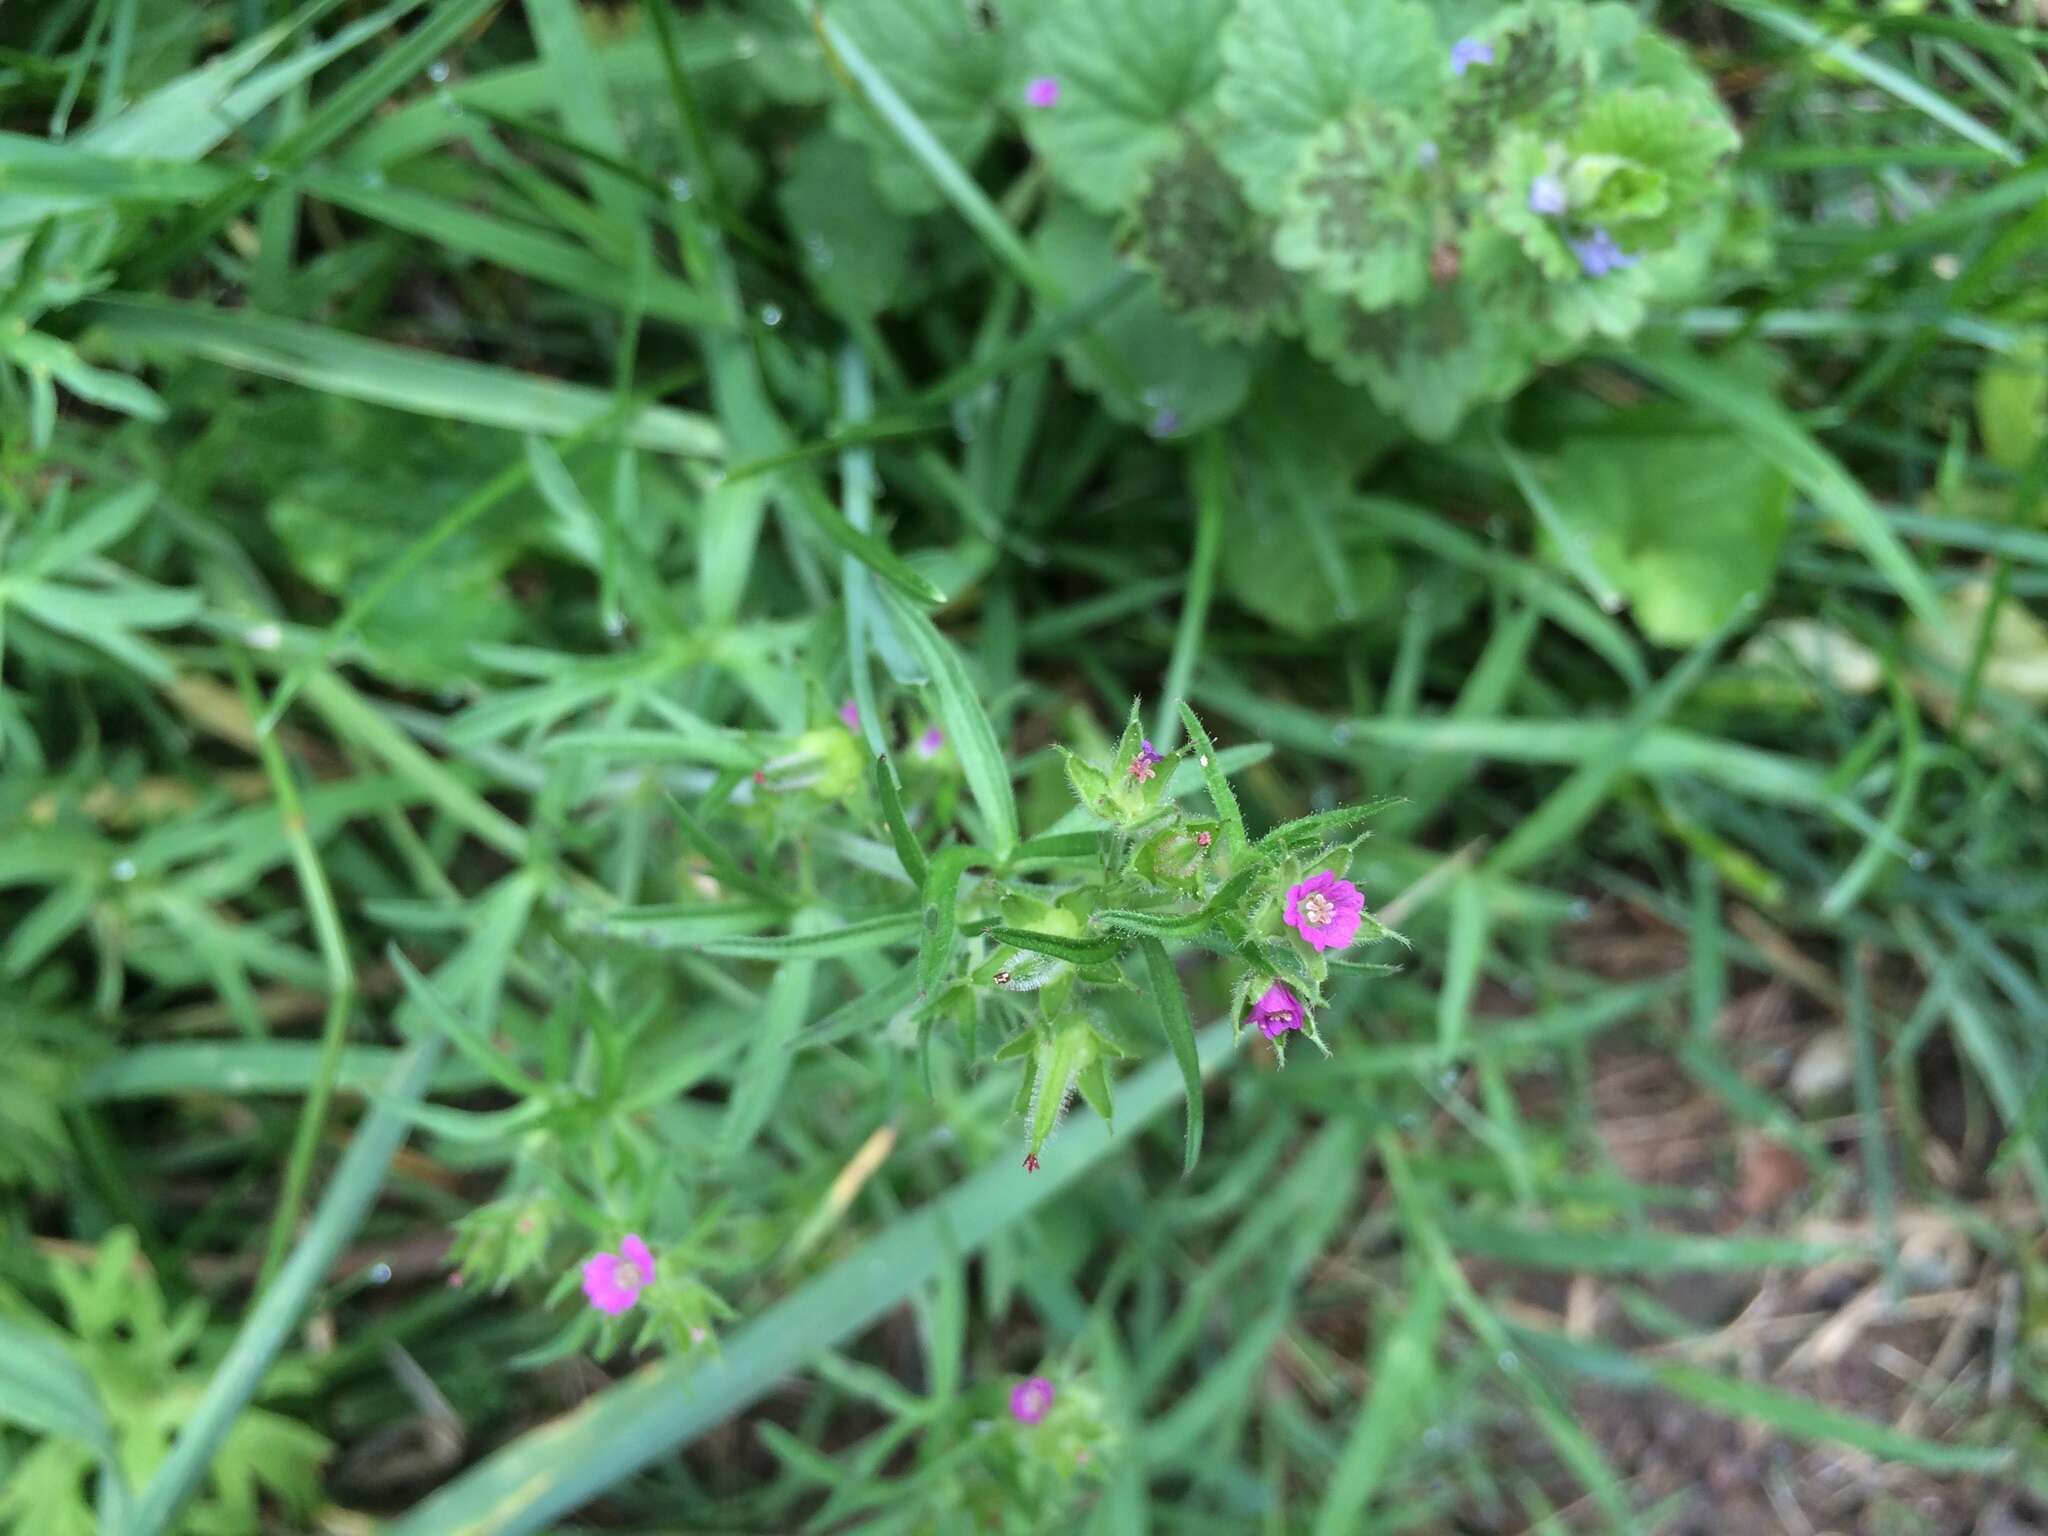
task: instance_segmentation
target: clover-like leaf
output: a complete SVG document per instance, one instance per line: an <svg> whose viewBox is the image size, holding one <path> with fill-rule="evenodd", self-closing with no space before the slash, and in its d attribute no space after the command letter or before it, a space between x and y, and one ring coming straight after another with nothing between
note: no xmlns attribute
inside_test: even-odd
<svg viewBox="0 0 2048 1536"><path fill-rule="evenodd" d="M830 16L886 77L936 140L964 165L971 165L988 143L999 120L1000 85L1005 76L1006 37L978 19L976 9L953 0L834 0ZM942 206L943 196L927 174L856 92L845 92L835 99L830 121L837 132L867 147L873 156L875 183L886 200L902 212L926 212Z"/></svg>
<svg viewBox="0 0 2048 1536"><path fill-rule="evenodd" d="M1293 312L1294 283L1270 254L1268 224L1247 203L1237 183L1206 144L1190 136L1176 155L1153 166L1128 226L1131 255L1154 276L1169 307L1187 316L1210 339L1252 340L1270 327L1286 324Z"/></svg>
<svg viewBox="0 0 2048 1536"><path fill-rule="evenodd" d="M1429 285L1436 207L1423 139L1410 120L1397 113L1365 110L1326 126L1308 141L1287 186L1274 242L1274 256L1287 268L1312 275L1321 288L1348 297L1369 310L1386 308L1418 298Z"/></svg>
<svg viewBox="0 0 2048 1536"><path fill-rule="evenodd" d="M1232 0L1037 0L1021 49L1023 73L1057 83L1056 97L1050 105L1024 107L1025 133L1060 185L1098 212L1116 212L1128 206L1152 164L1178 151L1188 125L1206 112L1219 72L1218 39Z"/></svg>
<svg viewBox="0 0 2048 1536"><path fill-rule="evenodd" d="M1401 112L1428 132L1437 119L1447 75L1445 45L1427 8L1414 0L1265 0L1240 6L1222 35L1223 76L1217 99L1230 125L1219 150L1254 205L1276 213L1283 203L1285 185L1308 140L1361 107Z"/></svg>

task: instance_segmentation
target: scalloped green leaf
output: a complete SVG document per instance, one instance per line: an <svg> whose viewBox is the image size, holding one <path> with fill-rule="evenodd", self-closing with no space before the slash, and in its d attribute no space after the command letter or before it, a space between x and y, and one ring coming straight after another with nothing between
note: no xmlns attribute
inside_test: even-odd
<svg viewBox="0 0 2048 1536"><path fill-rule="evenodd" d="M1239 186L1208 146L1190 137L1176 154L1153 165L1128 225L1131 255L1153 275L1169 308L1188 316L1207 339L1250 341L1270 328L1288 326L1294 310L1294 283L1271 255L1269 224L1248 204Z"/></svg>
<svg viewBox="0 0 2048 1536"><path fill-rule="evenodd" d="M911 246L911 225L884 202L870 173L868 155L849 140L824 133L808 136L791 157L788 172L776 189L777 201L810 281L827 305L844 315L867 318L888 309L902 294Z"/></svg>
<svg viewBox="0 0 2048 1536"><path fill-rule="evenodd" d="M1774 575L1790 519L1791 483L1782 471L1755 455L1741 439L1729 433L1634 435L1605 431L1568 440L1545 474L1557 513L1597 568L1626 596L1645 635L1667 646L1691 645L1714 633L1746 600L1763 595Z"/></svg>
<svg viewBox="0 0 2048 1536"><path fill-rule="evenodd" d="M1325 126L1307 141L1286 184L1273 244L1275 258L1287 269L1311 275L1323 289L1347 297L1367 309L1384 309L1419 298L1429 285L1436 211L1431 172L1421 153L1423 137L1402 114L1369 109Z"/></svg>
<svg viewBox="0 0 2048 1536"><path fill-rule="evenodd" d="M1365 106L1402 111L1419 124L1432 125L1439 114L1448 73L1447 48L1428 9L1414 0L1361 4L1356 0L1263 0L1240 7L1223 33L1219 104L1230 125L1219 150L1254 204L1277 213L1286 182L1308 141L1330 124Z"/></svg>
<svg viewBox="0 0 2048 1536"><path fill-rule="evenodd" d="M1061 186L1097 212L1115 212L1129 205L1152 163L1176 153L1195 119L1204 116L1220 71L1219 37L1233 0L1039 0L1020 49L1026 74L1058 82L1058 100L1047 107L1021 106L1025 134Z"/></svg>
<svg viewBox="0 0 2048 1536"><path fill-rule="evenodd" d="M873 62L934 137L960 164L971 167L995 133L1007 55L1004 35L980 21L977 9L954 0L833 0L830 17ZM943 205L943 194L891 131L853 91L835 97L830 120L834 131L864 146L871 154L876 187L892 207L908 213L934 211Z"/></svg>

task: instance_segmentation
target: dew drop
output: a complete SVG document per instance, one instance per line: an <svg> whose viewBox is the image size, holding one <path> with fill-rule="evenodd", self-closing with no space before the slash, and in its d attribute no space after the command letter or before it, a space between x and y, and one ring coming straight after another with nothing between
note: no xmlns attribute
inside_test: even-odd
<svg viewBox="0 0 2048 1536"><path fill-rule="evenodd" d="M1504 1351L1498 1356L1497 1364L1504 1373L1512 1374L1520 1370L1520 1362L1516 1352L1511 1351Z"/></svg>
<svg viewBox="0 0 2048 1536"><path fill-rule="evenodd" d="M606 634L613 638L619 638L625 634L627 626L623 613L613 611L606 614L603 620L603 627Z"/></svg>
<svg viewBox="0 0 2048 1536"><path fill-rule="evenodd" d="M393 1272L391 1266L387 1263L380 1261L372 1267L369 1273L369 1279L372 1284L381 1285L388 1283L391 1279Z"/></svg>
<svg viewBox="0 0 2048 1536"><path fill-rule="evenodd" d="M1205 753L1198 758L1199 766L1205 768L1209 766L1211 760Z"/></svg>
<svg viewBox="0 0 2048 1536"><path fill-rule="evenodd" d="M133 861L126 858L117 859L112 865L110 872L113 878L117 881L125 882L133 880L137 873L137 868Z"/></svg>
<svg viewBox="0 0 2048 1536"><path fill-rule="evenodd" d="M771 303L767 303L762 306L759 312L762 323L766 326L772 328L780 324L784 314L778 305Z"/></svg>
<svg viewBox="0 0 2048 1536"><path fill-rule="evenodd" d="M448 65L445 61L437 60L428 67L427 74L429 80L437 85L445 84L450 75L450 70Z"/></svg>
<svg viewBox="0 0 2048 1536"><path fill-rule="evenodd" d="M1917 871L1923 871L1931 867L1933 860L1932 854L1926 848L1913 851L1908 860L1911 867Z"/></svg>
<svg viewBox="0 0 2048 1536"><path fill-rule="evenodd" d="M244 642L252 648L263 651L274 651L280 646L283 636L281 626L273 622L266 622L250 626L244 633Z"/></svg>
<svg viewBox="0 0 2048 1536"><path fill-rule="evenodd" d="M1334 743L1341 746L1349 743L1355 735L1354 729L1349 723L1340 722L1331 729L1331 738Z"/></svg>
<svg viewBox="0 0 2048 1536"><path fill-rule="evenodd" d="M374 190L383 188L385 184L385 176L381 170L373 168L363 173L362 182L365 187Z"/></svg>
<svg viewBox="0 0 2048 1536"><path fill-rule="evenodd" d="M694 188L688 177L679 174L671 177L668 183L668 191L678 201L690 201L694 195Z"/></svg>
<svg viewBox="0 0 2048 1536"><path fill-rule="evenodd" d="M760 48L757 39L751 34L743 34L735 40L734 50L737 58L746 59L754 57Z"/></svg>
<svg viewBox="0 0 2048 1536"><path fill-rule="evenodd" d="M250 173L253 179L258 182L267 181L271 175L271 169L266 165L259 163L252 167Z"/></svg>

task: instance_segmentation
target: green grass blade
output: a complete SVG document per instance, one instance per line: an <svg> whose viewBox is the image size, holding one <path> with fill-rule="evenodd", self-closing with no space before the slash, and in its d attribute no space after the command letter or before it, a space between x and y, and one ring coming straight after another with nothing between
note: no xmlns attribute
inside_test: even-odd
<svg viewBox="0 0 2048 1536"><path fill-rule="evenodd" d="M879 592L886 611L931 680L928 685L949 742L959 756L967 782L987 826L990 848L997 862L1005 860L1018 841L1017 812L1007 759L977 690L954 646L938 631L926 614L888 587Z"/></svg>
<svg viewBox="0 0 2048 1536"><path fill-rule="evenodd" d="M615 407L607 392L345 334L325 327L250 314L219 311L200 304L123 294L94 298L77 310L113 339L148 349L205 357L225 365L353 399L419 414L556 437L572 437L603 420ZM718 429L701 415L650 404L622 424L621 435L632 446L689 457L720 458L725 448Z"/></svg>
<svg viewBox="0 0 2048 1536"><path fill-rule="evenodd" d="M1435 1378L1435 1357L1446 1309L1446 1292L1433 1271L1424 1269L1405 1299L1400 1317L1383 1341L1370 1374L1371 1389L1345 1444L1313 1528L1313 1536L1345 1536L1360 1530L1370 1503L1399 1454L1420 1434Z"/></svg>
<svg viewBox="0 0 2048 1536"><path fill-rule="evenodd" d="M128 1523L114 1536L163 1536L197 1489L237 1417L248 1404L339 1254L367 1216L408 1128L407 1111L422 1098L443 1048L437 1040L412 1049L400 1062L380 1093L380 1101L357 1131L309 1225L271 1287L258 1297L198 1402L191 1407L167 1457L138 1495Z"/></svg>
<svg viewBox="0 0 2048 1536"><path fill-rule="evenodd" d="M1198 1162L1203 1132L1204 1094L1202 1084L1200 1056L1183 988L1170 956L1158 938L1146 934L1137 943L1146 966L1146 982L1171 1051L1182 1078L1186 1109L1183 1175L1191 1173Z"/></svg>

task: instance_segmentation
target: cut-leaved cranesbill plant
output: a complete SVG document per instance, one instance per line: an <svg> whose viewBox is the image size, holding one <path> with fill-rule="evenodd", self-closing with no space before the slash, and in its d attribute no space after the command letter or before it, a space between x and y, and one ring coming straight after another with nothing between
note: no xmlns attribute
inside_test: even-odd
<svg viewBox="0 0 2048 1536"><path fill-rule="evenodd" d="M1113 754L1098 761L1062 750L1077 809L1063 824L1086 828L1090 853L1045 883L984 882L976 902L984 917L968 918L955 907L954 924L972 940L963 967L967 983L946 1001L971 1040L984 1005L1002 1039L996 1058L1023 1064L1015 1105L1025 1119L1025 1166L1033 1170L1076 1093L1108 1121L1114 1117L1110 1065L1135 1050L1107 1013L1090 1005L1091 992L1135 986L1149 995L1165 1035L1188 1075L1187 1166L1193 1167L1201 1136L1200 1089L1189 1006L1167 945L1205 950L1225 958L1232 976L1230 1014L1238 1030L1254 1024L1285 1060L1286 1034L1298 1031L1328 1053L1316 1021L1331 964L1356 964L1338 953L1394 934L1365 911L1363 892L1344 875L1361 835L1353 829L1387 805L1385 800L1301 818L1251 842L1211 741L1192 709L1181 710L1190 741L1173 753L1160 753L1143 734L1136 704ZM1183 763L1197 770L1211 805L1191 813L1173 792Z"/></svg>

